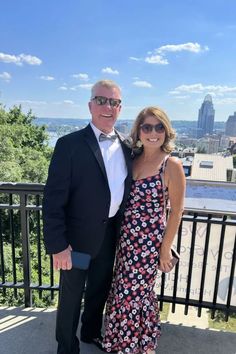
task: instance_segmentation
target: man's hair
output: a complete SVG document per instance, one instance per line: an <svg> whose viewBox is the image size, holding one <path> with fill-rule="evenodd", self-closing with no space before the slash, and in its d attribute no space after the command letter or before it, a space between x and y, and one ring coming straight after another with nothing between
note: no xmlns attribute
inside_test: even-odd
<svg viewBox="0 0 236 354"><path fill-rule="evenodd" d="M97 82L92 86L91 93L91 97L94 97L96 88L102 86L108 88L114 88L118 89L121 94L121 90L120 88L114 81L110 80L101 80Z"/></svg>

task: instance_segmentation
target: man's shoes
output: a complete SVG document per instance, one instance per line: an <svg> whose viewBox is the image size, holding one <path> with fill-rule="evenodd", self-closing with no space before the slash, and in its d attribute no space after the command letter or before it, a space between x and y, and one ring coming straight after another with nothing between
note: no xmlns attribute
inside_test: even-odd
<svg viewBox="0 0 236 354"><path fill-rule="evenodd" d="M104 337L100 336L96 338L91 338L91 339L81 336L81 341L88 344L93 344L102 351L108 353L105 349L104 347L103 349L102 341L103 343L103 338ZM118 353L115 351L110 351L112 352L108 352L111 353Z"/></svg>
<svg viewBox="0 0 236 354"><path fill-rule="evenodd" d="M103 351L106 351L103 348L102 343L103 339L101 335L100 337L95 338L91 338L81 337L81 341L88 344L93 344L98 348Z"/></svg>

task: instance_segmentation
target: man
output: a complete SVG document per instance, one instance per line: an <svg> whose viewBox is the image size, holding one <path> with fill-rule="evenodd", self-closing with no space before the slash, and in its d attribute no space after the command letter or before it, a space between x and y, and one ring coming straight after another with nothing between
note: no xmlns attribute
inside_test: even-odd
<svg viewBox="0 0 236 354"><path fill-rule="evenodd" d="M56 338L58 342L58 354L80 354L79 341L76 335L80 314L82 296L86 285L84 300L84 311L82 316L81 337L82 341L100 346L103 310L108 294L111 282L117 234L119 229L122 212L128 195L131 182L131 166L130 149L123 143L124 138L113 128L121 109L121 90L113 81L104 80L98 82L93 86L91 99L88 106L93 119L88 126L81 130L67 135L59 139L56 145L50 166L48 178L45 188L43 205L44 235L47 253L52 254L54 268L60 270L60 288L56 328ZM92 257L88 270L83 270L72 267L71 250L88 254Z"/></svg>

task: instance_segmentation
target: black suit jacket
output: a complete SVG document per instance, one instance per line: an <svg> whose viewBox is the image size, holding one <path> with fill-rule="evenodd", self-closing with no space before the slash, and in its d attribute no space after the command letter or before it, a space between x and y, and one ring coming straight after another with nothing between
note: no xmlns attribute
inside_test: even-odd
<svg viewBox="0 0 236 354"><path fill-rule="evenodd" d="M91 254L92 258L98 253L104 237L109 214L110 200L110 192L105 168L99 145L90 124L87 127L79 131L64 136L57 141L49 169L48 177L44 192L43 207L44 235L45 244L47 253L54 254L66 249L70 243L73 250ZM119 217L123 212L129 192L131 183L131 153L129 147L123 142L124 138L118 133L126 162L128 174L125 183L125 188L123 200L119 210L117 220L122 219Z"/></svg>

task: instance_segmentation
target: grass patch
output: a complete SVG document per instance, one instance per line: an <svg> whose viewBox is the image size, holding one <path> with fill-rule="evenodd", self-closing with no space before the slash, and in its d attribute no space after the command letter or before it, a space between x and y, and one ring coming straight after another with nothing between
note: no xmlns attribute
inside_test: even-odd
<svg viewBox="0 0 236 354"><path fill-rule="evenodd" d="M210 318L211 314L209 310L209 328L231 332L236 332L236 313L233 313L233 314L229 316L228 322L227 323L224 319L224 313L220 311L217 311L216 314L215 319L212 319Z"/></svg>
<svg viewBox="0 0 236 354"><path fill-rule="evenodd" d="M168 303L163 303L163 307L161 312L160 310L160 313L161 321L167 321L168 316L169 312L170 304Z"/></svg>

